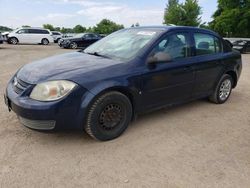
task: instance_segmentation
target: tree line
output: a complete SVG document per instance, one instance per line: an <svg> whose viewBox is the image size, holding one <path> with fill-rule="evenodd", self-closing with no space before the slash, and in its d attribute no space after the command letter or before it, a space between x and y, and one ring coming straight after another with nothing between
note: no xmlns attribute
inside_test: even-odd
<svg viewBox="0 0 250 188"><path fill-rule="evenodd" d="M63 33L81 33L88 32L104 34L109 34L116 31L124 28L124 26L116 23L112 21L107 19L104 19L100 21L96 26L90 27L87 28L79 24L72 28L68 28L62 27L63 28L57 27L52 26L54 25L48 24L44 24L43 27L52 31L59 31Z"/></svg>
<svg viewBox="0 0 250 188"><path fill-rule="evenodd" d="M204 28L211 29L217 32L221 35L225 37L250 37L250 0L218 0L218 5L217 9L212 16L212 21L208 23L202 23L201 21L202 7L200 7L197 0L187 0L183 3L180 3L179 0L168 0L165 11L164 18L164 23L169 25L174 24L174 25L191 26L199 27Z"/></svg>

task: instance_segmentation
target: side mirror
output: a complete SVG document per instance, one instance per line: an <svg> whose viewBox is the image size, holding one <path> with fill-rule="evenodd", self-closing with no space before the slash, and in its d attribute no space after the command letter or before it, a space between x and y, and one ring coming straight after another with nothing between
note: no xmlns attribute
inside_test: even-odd
<svg viewBox="0 0 250 188"><path fill-rule="evenodd" d="M167 62L171 61L171 58L169 54L163 52L159 52L154 55L148 58L147 63L148 64L154 64L163 62Z"/></svg>

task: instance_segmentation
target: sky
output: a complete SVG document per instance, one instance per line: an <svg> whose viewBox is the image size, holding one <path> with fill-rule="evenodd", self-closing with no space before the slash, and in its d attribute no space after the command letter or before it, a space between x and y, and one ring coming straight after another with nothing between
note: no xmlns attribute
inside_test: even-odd
<svg viewBox="0 0 250 188"><path fill-rule="evenodd" d="M141 25L162 25L164 12L164 8L166 7L167 0L0 0L0 25L7 26L13 28L21 27L23 25L29 25L35 27L40 27L44 24L48 23L60 27L73 27L78 24L80 24L86 27L93 26L104 18L106 18L128 27L138 22ZM199 4L202 8L202 21L205 22L211 21L211 16L216 9L217 5L217 0L199 0ZM184 0L180 0L182 3Z"/></svg>

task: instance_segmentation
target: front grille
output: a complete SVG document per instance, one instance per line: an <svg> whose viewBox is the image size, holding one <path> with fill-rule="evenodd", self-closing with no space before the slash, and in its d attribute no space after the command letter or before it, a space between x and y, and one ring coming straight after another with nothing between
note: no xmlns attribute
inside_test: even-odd
<svg viewBox="0 0 250 188"><path fill-rule="evenodd" d="M19 117L20 123L27 127L28 127L32 129L41 130L53 130L55 127L56 121L52 120L33 120L24 118L20 116Z"/></svg>
<svg viewBox="0 0 250 188"><path fill-rule="evenodd" d="M25 82L21 80L16 77L15 77L12 84L13 84L13 88L16 93L19 94L20 94L27 89L30 85L30 84Z"/></svg>

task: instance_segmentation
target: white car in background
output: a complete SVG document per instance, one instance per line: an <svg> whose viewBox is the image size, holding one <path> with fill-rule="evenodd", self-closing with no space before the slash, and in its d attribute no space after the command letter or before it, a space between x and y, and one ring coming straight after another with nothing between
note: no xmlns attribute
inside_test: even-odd
<svg viewBox="0 0 250 188"><path fill-rule="evenodd" d="M62 37L63 39L63 34L57 31L50 31L52 32L52 36L54 40L55 43L59 43L58 42Z"/></svg>
<svg viewBox="0 0 250 188"><path fill-rule="evenodd" d="M9 33L7 42L11 44L25 43L30 44L40 44L47 45L54 42L54 40L50 31L51 30L40 28L34 28L28 27L30 28L23 28L17 29Z"/></svg>

